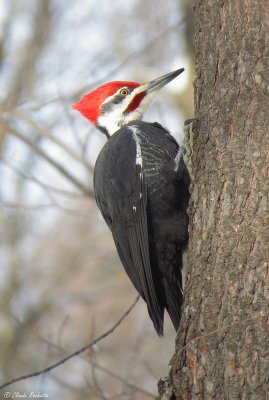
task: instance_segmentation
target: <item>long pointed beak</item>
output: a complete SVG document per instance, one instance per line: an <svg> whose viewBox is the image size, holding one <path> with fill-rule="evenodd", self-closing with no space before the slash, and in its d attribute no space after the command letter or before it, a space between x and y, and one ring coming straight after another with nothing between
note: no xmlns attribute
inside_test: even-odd
<svg viewBox="0 0 269 400"><path fill-rule="evenodd" d="M143 85L145 89L144 90L148 92L152 92L160 89L174 79L184 71L184 68L182 68L166 74L158 78L153 80L147 84Z"/></svg>

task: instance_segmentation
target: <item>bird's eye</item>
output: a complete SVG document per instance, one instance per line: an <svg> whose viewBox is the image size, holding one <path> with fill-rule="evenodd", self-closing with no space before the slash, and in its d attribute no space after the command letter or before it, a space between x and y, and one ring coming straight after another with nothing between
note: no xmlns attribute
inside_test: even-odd
<svg viewBox="0 0 269 400"><path fill-rule="evenodd" d="M125 96L129 94L129 90L126 88L124 88L120 90L120 95Z"/></svg>

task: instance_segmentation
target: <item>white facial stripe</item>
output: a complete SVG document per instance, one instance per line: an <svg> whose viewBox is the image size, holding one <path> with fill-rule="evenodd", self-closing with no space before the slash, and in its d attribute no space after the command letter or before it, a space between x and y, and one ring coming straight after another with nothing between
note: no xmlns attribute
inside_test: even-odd
<svg viewBox="0 0 269 400"><path fill-rule="evenodd" d="M120 87L115 93L104 100L102 104L106 104L110 102L112 99L113 101L113 98L119 94L121 93L119 92L123 89L129 90L130 89L126 86L122 87Z"/></svg>
<svg viewBox="0 0 269 400"><path fill-rule="evenodd" d="M107 131L109 136L110 136L118 130L120 129L120 126L118 121L113 117L113 113L110 112L109 114L105 114L98 117L97 124L99 126L102 128L105 128Z"/></svg>
<svg viewBox="0 0 269 400"><path fill-rule="evenodd" d="M155 95L155 92L149 93L143 98L139 106L134 111L127 113L124 113L135 96L143 90L143 86L139 86L139 87L135 89L128 95L119 103L115 104L111 103L111 109L100 115L97 122L99 126L105 128L110 136L118 130L128 124L128 123L137 119L141 119L146 109L149 105ZM106 99L103 103L104 104L112 101L115 94ZM121 90L122 88L118 89Z"/></svg>
<svg viewBox="0 0 269 400"><path fill-rule="evenodd" d="M98 119L98 125L105 128L110 136L118 130L123 126L125 125L124 120L124 111L128 106L131 100L133 99L130 100L130 95L127 95L120 103L116 104L111 103L111 107L109 111L107 111L99 116ZM110 103L113 99L118 93L117 92L111 96L108 97L102 104ZM121 90L122 88L118 89Z"/></svg>
<svg viewBox="0 0 269 400"><path fill-rule="evenodd" d="M117 93L118 92L115 93L112 95L108 97L104 100L102 104L106 104L110 102L114 97Z"/></svg>

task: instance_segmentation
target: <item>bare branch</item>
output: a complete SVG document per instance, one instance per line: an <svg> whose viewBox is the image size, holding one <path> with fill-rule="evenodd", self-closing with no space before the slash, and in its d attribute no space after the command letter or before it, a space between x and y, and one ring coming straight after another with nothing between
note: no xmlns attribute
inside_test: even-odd
<svg viewBox="0 0 269 400"><path fill-rule="evenodd" d="M85 154L89 141L91 135L89 134L85 135L85 136L84 140L81 139L77 133L77 131L75 127L74 121L70 114L70 107L68 103L65 100L62 95L59 94L58 96L60 104L62 105L66 119L67 119L72 134L77 144L81 150L82 157L87 168L93 173L94 168L90 165L86 159ZM90 132L93 132L93 125L90 130Z"/></svg>
<svg viewBox="0 0 269 400"><path fill-rule="evenodd" d="M155 399L155 395L147 390L138 385L131 380L127 378L123 377L115 372L99 364L96 359L90 358L84 355L80 355L80 358L94 366L96 369L113 378L116 380L121 382L128 387L145 395L151 398ZM42 342L57 350L62 352L67 353L67 350L61 346L52 342L52 341L44 337L30 327L25 327L29 333ZM16 322L20 324L21 320L14 315L11 316ZM57 382L60 378L53 376L53 377ZM66 322L66 318L63 322L63 326ZM156 377L157 382L158 377ZM150 371L152 375L152 371ZM62 331L62 325L61 328Z"/></svg>
<svg viewBox="0 0 269 400"><path fill-rule="evenodd" d="M22 177L35 183L41 187L46 193L49 197L51 199L52 199L51 192L55 192L57 194L75 198L79 198L81 195L77 193L68 191L66 190L57 188L46 183L45 183L36 177L31 171L24 169L24 167L20 165L16 166L13 159L12 162L4 157L0 156L0 160L2 160L13 172Z"/></svg>
<svg viewBox="0 0 269 400"><path fill-rule="evenodd" d="M13 78L9 88L9 92L6 99L6 104L16 104L20 99L25 91L30 92L34 84L36 73L36 64L40 57L47 42L47 39L50 33L52 26L52 15L50 9L50 0L37 1L38 6L37 6L31 38L30 39L21 50L20 55L18 58L18 63L15 67L13 73Z"/></svg>
<svg viewBox="0 0 269 400"><path fill-rule="evenodd" d="M113 333L122 322L130 313L137 303L140 297L139 294L133 303L125 312L119 320L114 324L112 328L111 328L103 334L86 345L72 353L55 363L51 365L46 368L29 374L23 375L17 378L14 378L7 382L6 382L0 386L0 390L14 383L27 379L41 375L52 370L78 355L81 354L92 347L99 342L108 336Z"/></svg>
<svg viewBox="0 0 269 400"><path fill-rule="evenodd" d="M52 207L58 207L58 205L56 204L50 203L38 204L34 205L23 203L19 203L7 201L4 201L0 203L6 208L8 208L15 209L13 208L22 209L25 211L27 210L31 211L35 211L34 210L38 211L41 209Z"/></svg>
<svg viewBox="0 0 269 400"><path fill-rule="evenodd" d="M179 29L187 20L184 18L173 23L169 25L152 38L146 42L142 48L141 47L137 50L131 53L118 64L110 69L102 78L94 82L92 86L87 85L81 88L70 96L67 96L60 99L70 103L72 101L86 91L88 91L106 81L114 75L133 59L139 56L144 54L147 50L152 48L155 44L159 44L160 39L163 40L167 34L176 29ZM59 102L59 96L47 100L41 104L36 105L30 108L33 110L37 110L45 106L50 103ZM24 102L19 103L24 105Z"/></svg>
<svg viewBox="0 0 269 400"><path fill-rule="evenodd" d="M86 195L90 197L94 197L94 193L74 176L55 160L52 158L43 150L39 147L32 141L24 136L18 131L14 128L8 127L9 132L19 139L20 140L27 144L33 151L48 162L63 175L78 188Z"/></svg>
<svg viewBox="0 0 269 400"><path fill-rule="evenodd" d="M89 165L85 159L86 158L84 158L65 143L56 137L47 129L37 123L26 113L18 109L14 109L9 112L9 116L14 116L20 118L24 121L28 123L35 131L39 135L51 141L58 146L63 150L70 156L77 161L81 163L87 167L92 173L93 171L93 167Z"/></svg>
<svg viewBox="0 0 269 400"><path fill-rule="evenodd" d="M90 360L90 364L91 362L95 367L97 369L118 380L125 384L127 386L148 396L148 397L155 398L155 395L152 393L139 386L138 386L133 382L128 379L126 379L114 372L100 365L96 361Z"/></svg>
<svg viewBox="0 0 269 400"><path fill-rule="evenodd" d="M80 398L84 399L88 399L92 393L92 392L91 388L76 387L74 384L70 384L67 380L61 379L59 377L53 376L53 380L58 384L64 389L66 390L67 389L77 394L78 395L80 395Z"/></svg>

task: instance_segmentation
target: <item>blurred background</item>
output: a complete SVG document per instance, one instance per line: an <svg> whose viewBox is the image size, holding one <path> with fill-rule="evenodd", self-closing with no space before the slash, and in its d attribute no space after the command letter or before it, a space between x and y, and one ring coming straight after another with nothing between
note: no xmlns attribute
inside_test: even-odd
<svg viewBox="0 0 269 400"><path fill-rule="evenodd" d="M95 203L92 187L92 177L95 160L106 138L70 107L84 93L109 80L130 80L145 82L183 66L187 71L160 92L144 119L163 123L180 142L184 120L193 116L193 30L192 1L186 0L75 0L0 0L0 188L0 382L44 368L82 346L112 327L135 299L136 294L120 263L109 231L102 219ZM6 389L11 392L46 392L50 399L98 399L141 400L153 398L157 393L156 384L159 378L168 374L168 365L174 349L175 333L170 321L166 318L165 337L161 340L155 333L144 303L141 299L136 307L115 332L88 352L67 362L50 373L15 384Z"/></svg>

